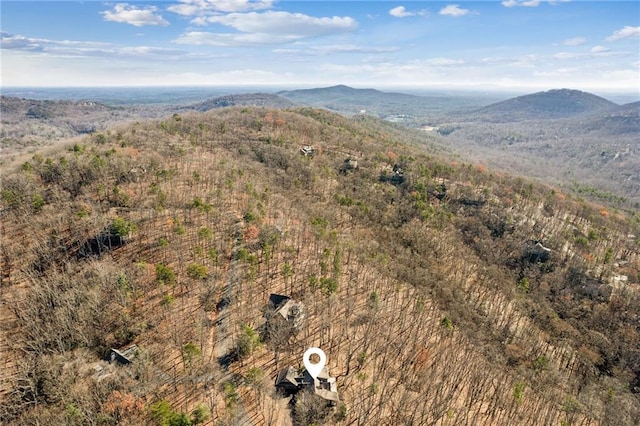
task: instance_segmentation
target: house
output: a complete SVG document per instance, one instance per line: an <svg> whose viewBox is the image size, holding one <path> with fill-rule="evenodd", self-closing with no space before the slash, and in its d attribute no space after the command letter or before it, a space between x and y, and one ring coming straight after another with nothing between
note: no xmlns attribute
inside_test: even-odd
<svg viewBox="0 0 640 426"><path fill-rule="evenodd" d="M340 402L337 387L336 378L330 376L325 366L319 375L314 380L306 370L303 374L304 378L303 385L308 390L314 393L329 402L333 404Z"/></svg>
<svg viewBox="0 0 640 426"><path fill-rule="evenodd" d="M541 242L536 240L531 240L527 242L525 247L523 257L530 261L528 262L535 263L539 262L542 263L547 262L551 256L551 249L543 246Z"/></svg>
<svg viewBox="0 0 640 426"><path fill-rule="evenodd" d="M287 296L276 294L271 294L269 298L269 305L271 313L267 318L268 322L283 321L291 326L295 330L299 329L303 324L305 317L305 308L303 302L296 301Z"/></svg>
<svg viewBox="0 0 640 426"><path fill-rule="evenodd" d="M350 171L354 170L358 168L358 160L353 157L349 157L344 160L343 165L341 170L344 172Z"/></svg>
<svg viewBox="0 0 640 426"><path fill-rule="evenodd" d="M325 366L315 379L306 371L300 373L295 367L290 366L280 371L276 378L275 385L278 390L288 396L295 395L300 391L305 390L314 394L325 400L328 404L333 405L340 401L335 378L330 376Z"/></svg>
<svg viewBox="0 0 640 426"><path fill-rule="evenodd" d="M297 377L299 374L297 370L294 367L290 366L289 367L282 369L278 374L276 378L275 386L280 390L287 395L290 395L295 393L299 390Z"/></svg>
<svg viewBox="0 0 640 426"><path fill-rule="evenodd" d="M126 365L130 364L137 355L138 351L138 347L135 344L120 350L113 348L112 347L107 358L110 363L117 362L122 365Z"/></svg>
<svg viewBox="0 0 640 426"><path fill-rule="evenodd" d="M392 169L392 174L388 174L388 168L385 168L380 176L379 180L382 182L387 182L393 185L397 186L402 185L405 181L404 169L401 165L395 164Z"/></svg>
<svg viewBox="0 0 640 426"><path fill-rule="evenodd" d="M301 154L306 157L314 157L316 153L316 151L315 147L308 145L304 145L306 146L302 146L300 150Z"/></svg>

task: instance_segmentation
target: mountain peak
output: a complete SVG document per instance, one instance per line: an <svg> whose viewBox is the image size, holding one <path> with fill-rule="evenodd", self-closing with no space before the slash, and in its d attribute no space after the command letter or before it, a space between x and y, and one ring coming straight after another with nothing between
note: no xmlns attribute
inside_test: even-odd
<svg viewBox="0 0 640 426"><path fill-rule="evenodd" d="M477 111L481 114L500 116L500 121L512 121L534 119L544 119L565 118L616 107L617 104L596 95L578 90L564 88L560 89L554 89L516 97L487 106Z"/></svg>

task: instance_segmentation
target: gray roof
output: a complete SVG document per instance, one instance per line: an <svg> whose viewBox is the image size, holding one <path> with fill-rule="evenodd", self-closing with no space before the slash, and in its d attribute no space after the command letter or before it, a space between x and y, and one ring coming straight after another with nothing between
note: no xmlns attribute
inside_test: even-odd
<svg viewBox="0 0 640 426"><path fill-rule="evenodd" d="M276 381L276 386L286 387L297 388L298 386L297 376L299 375L298 371L294 367L290 366L284 369L279 372Z"/></svg>
<svg viewBox="0 0 640 426"><path fill-rule="evenodd" d="M116 361L122 364L127 364L131 363L136 356L138 352L138 348L135 344L120 350L111 347L109 358L110 362Z"/></svg>
<svg viewBox="0 0 640 426"><path fill-rule="evenodd" d="M275 294L271 294L269 299L274 308L274 313L280 316L285 320L293 323L294 327L299 327L302 323L305 317L304 309L304 305L302 302L296 301L286 296Z"/></svg>
<svg viewBox="0 0 640 426"><path fill-rule="evenodd" d="M276 386L291 390L301 390L305 389L315 394L328 401L335 402L339 402L339 397L337 387L336 379L330 376L325 366L318 377L314 378L306 371L300 373L295 367L290 366L280 371L276 379Z"/></svg>

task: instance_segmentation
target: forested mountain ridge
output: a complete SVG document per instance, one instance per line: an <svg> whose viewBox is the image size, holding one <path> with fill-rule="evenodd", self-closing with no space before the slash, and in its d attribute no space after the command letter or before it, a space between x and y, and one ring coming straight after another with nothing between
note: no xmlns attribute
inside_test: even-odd
<svg viewBox="0 0 640 426"><path fill-rule="evenodd" d="M2 95L0 99L0 145L3 157L22 153L29 149L47 146L64 139L103 130L118 123L141 118L159 117L158 108L137 106L112 106L91 100L44 100L28 99Z"/></svg>
<svg viewBox="0 0 640 426"><path fill-rule="evenodd" d="M187 106L183 109L192 109L203 112L217 108L236 106L248 106L274 108L285 108L294 106L293 102L274 94L264 93L253 93L249 94L242 94L228 95L212 98L205 101Z"/></svg>
<svg viewBox="0 0 640 426"><path fill-rule="evenodd" d="M453 148L463 155L484 163L491 167L536 178L544 182L561 187L568 191L615 206L640 206L640 146L637 141L640 130L640 106L638 102L622 105L616 105L597 96L579 91L557 90L515 98L486 107L472 113L453 114L435 123L440 134L444 135Z"/></svg>
<svg viewBox="0 0 640 426"><path fill-rule="evenodd" d="M399 115L407 122L411 123L415 121L457 110L474 108L494 101L500 97L489 95L452 96L443 94L417 95L405 93L383 91L374 89L356 88L342 85L328 87L282 91L276 93L280 96L287 99L298 105L323 108L346 115L351 115L363 112L367 114L382 118Z"/></svg>
<svg viewBox="0 0 640 426"><path fill-rule="evenodd" d="M593 94L577 90L563 89L554 89L547 91L530 94L509 99L480 108L471 114L477 114L489 120L506 121L538 120L543 119L553 119L571 117L587 113L612 109L619 105Z"/></svg>
<svg viewBox="0 0 640 426"><path fill-rule="evenodd" d="M117 123L157 117L193 110L203 111L236 105L287 108L294 104L326 108L348 116L362 113L412 127L438 132L445 137L438 143L490 167L535 178L569 192L619 208L640 206L640 154L636 140L640 129L640 107L637 102L619 106L598 96L576 90L560 89L517 97L482 107L501 98L496 95L431 93L419 96L402 93L392 93L371 89L358 89L342 85L323 88L283 91L278 94L260 93L228 94L193 103L194 93L189 93L190 102L182 101L178 92L132 92L147 103L132 104L137 97L119 98L102 94L103 98L117 103L114 107L91 101L42 101L2 97L0 162L5 162L38 148L57 143L63 139L109 128ZM150 102L153 93L159 98L157 103ZM174 97L176 102L160 102Z"/></svg>
<svg viewBox="0 0 640 426"><path fill-rule="evenodd" d="M435 136L406 130L361 115L350 119L312 108L285 110L234 107L141 122L93 134L50 155L38 154L2 174L2 362L0 422L11 424L162 424L166 422L233 424L537 424L632 425L640 415L640 374L638 218L572 198L555 189L447 158L433 143ZM332 410L310 403L288 408L284 399L274 394L273 379L283 367L300 365L303 351L312 345L325 349L330 373L337 378L341 402ZM270 293L286 294L305 304L306 324L295 334L265 333L264 313ZM137 344L139 354L128 367L102 361L111 348L121 349Z"/></svg>

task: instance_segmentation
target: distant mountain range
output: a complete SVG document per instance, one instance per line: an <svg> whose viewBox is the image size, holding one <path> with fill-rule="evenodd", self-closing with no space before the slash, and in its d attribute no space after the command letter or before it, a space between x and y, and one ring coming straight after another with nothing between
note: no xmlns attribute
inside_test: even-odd
<svg viewBox="0 0 640 426"><path fill-rule="evenodd" d="M329 87L277 92L277 94L297 104L327 109L343 114L349 115L359 113L364 113L382 118L394 118L411 125L433 116L463 109L477 108L500 99L493 96L486 95L464 96L430 95L421 96L404 93L386 92L373 89L358 89L343 85Z"/></svg>
<svg viewBox="0 0 640 426"><path fill-rule="evenodd" d="M634 204L640 204L640 147L637 140L640 130L640 102L618 105L596 95L575 90L561 89L522 96L496 103L466 114L453 114L437 125L438 132L445 136L448 143L465 156L492 167L537 178L553 184L568 187L593 195L601 201L608 202L625 200Z"/></svg>
<svg viewBox="0 0 640 426"><path fill-rule="evenodd" d="M286 108L296 105L328 109L348 116L356 114L370 115L409 126L435 130L445 137L442 146L449 146L477 162L485 163L495 168L535 177L556 185L579 185L590 188L600 188L598 195L608 201L626 199L634 203L640 201L640 153L634 141L640 133L639 102L619 105L602 97L578 90L558 89L519 96L491 103L496 99L422 96L338 85L329 87L286 91L270 94L258 93L217 97L187 108L202 111L235 105Z"/></svg>
<svg viewBox="0 0 640 426"><path fill-rule="evenodd" d="M415 102L420 102L424 101L424 97L401 93L385 92L374 89L358 89L343 85L339 85L323 88L317 88L278 92L279 95L300 104L306 104L312 106L324 106L331 105L338 109L352 108L356 105L362 109L370 104L380 102L391 103L399 105Z"/></svg>
<svg viewBox="0 0 640 426"><path fill-rule="evenodd" d="M253 106L273 108L285 108L295 106L293 102L275 94L263 93L251 93L249 94L234 94L211 98L203 102L198 103L185 107L185 109L194 109L201 112L208 111L212 109L234 106Z"/></svg>
<svg viewBox="0 0 640 426"><path fill-rule="evenodd" d="M36 100L17 97L0 96L0 120L1 128L0 137L1 157L18 153L37 146L51 145L62 139L103 130L118 123L134 119L158 117L162 115L164 110L155 106L138 105L112 106L92 100Z"/></svg>
<svg viewBox="0 0 640 426"><path fill-rule="evenodd" d="M117 109L95 101L85 100L72 101L66 100L33 100L14 97L0 96L0 113L4 116L24 115L28 118L43 119L48 119L65 116L71 113L81 112L85 114L96 113L102 113L107 111Z"/></svg>
<svg viewBox="0 0 640 426"><path fill-rule="evenodd" d="M455 150L476 162L538 178L560 185L576 182L600 188L635 202L640 202L640 148L636 140L640 131L640 102L619 105L602 97L578 90L558 89L505 99L492 95L459 96L435 95L422 96L338 85L329 87L264 93L228 94L185 105L168 104L164 105L133 104L115 107L89 100L75 101L34 100L2 96L0 108L2 127L0 142L4 155L22 152L31 147L53 143L57 140L104 129L118 122L163 116L190 111L203 111L234 106L255 106L269 108L287 108L302 106L328 109L346 116L361 114L399 123L409 127L440 133L442 146Z"/></svg>
<svg viewBox="0 0 640 426"><path fill-rule="evenodd" d="M606 110L619 106L608 100L593 94L576 90L558 89L521 96L495 103L481 108L473 112L472 117L488 121L517 121L535 119L556 119L576 116L582 114Z"/></svg>
<svg viewBox="0 0 640 426"><path fill-rule="evenodd" d="M580 116L573 120L578 121L583 128L588 131L599 131L610 135L625 134L640 134L640 102L636 102L613 107L609 109L596 111L583 117Z"/></svg>

